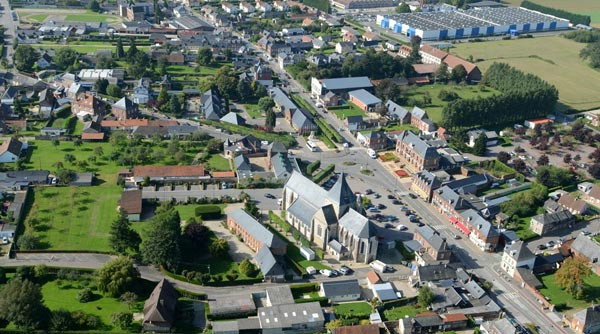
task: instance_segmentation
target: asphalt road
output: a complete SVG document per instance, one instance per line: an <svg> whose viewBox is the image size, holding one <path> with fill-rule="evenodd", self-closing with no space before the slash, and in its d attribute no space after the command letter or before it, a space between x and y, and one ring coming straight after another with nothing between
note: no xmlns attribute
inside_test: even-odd
<svg viewBox="0 0 600 334"><path fill-rule="evenodd" d="M14 51L12 46L13 40L16 35L16 21L13 21L10 6L8 0L0 0L0 4L3 8L0 12L0 24L5 28L4 37L4 52L3 56L7 59L8 64L12 64L12 55Z"/></svg>

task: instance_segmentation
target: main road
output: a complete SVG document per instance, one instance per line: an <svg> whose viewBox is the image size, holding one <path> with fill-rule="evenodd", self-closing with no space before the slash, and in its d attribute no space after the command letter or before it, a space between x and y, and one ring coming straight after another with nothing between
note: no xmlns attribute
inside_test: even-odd
<svg viewBox="0 0 600 334"><path fill-rule="evenodd" d="M3 44L4 42L4 53L5 54L1 55L7 59L8 64L12 64L12 56L14 52L13 47L13 39L16 38L16 22L17 21L13 20L11 8L8 0L0 0L0 5L2 8L0 11L0 24L5 28Z"/></svg>

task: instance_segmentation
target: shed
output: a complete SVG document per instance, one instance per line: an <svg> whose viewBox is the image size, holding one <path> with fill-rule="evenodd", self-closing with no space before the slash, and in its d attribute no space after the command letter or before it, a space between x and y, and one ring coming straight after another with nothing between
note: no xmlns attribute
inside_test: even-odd
<svg viewBox="0 0 600 334"><path fill-rule="evenodd" d="M300 249L300 253L306 260L310 261L315 259L315 252L311 249L307 247L303 246L301 246Z"/></svg>

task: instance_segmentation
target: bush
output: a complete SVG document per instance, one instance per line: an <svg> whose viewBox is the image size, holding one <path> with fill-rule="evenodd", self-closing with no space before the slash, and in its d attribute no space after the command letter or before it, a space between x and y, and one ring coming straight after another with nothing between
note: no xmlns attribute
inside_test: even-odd
<svg viewBox="0 0 600 334"><path fill-rule="evenodd" d="M119 312L115 313L111 313L111 321L113 325L121 329L126 329L131 325L133 321L133 317L132 313L126 312Z"/></svg>
<svg viewBox="0 0 600 334"><path fill-rule="evenodd" d="M222 214L221 213L221 209L219 206L215 205L203 205L195 208L195 216L200 217L204 220L215 220L221 218Z"/></svg>
<svg viewBox="0 0 600 334"><path fill-rule="evenodd" d="M301 298L303 294L314 292L319 290L319 285L316 283L303 283L299 284L296 284L290 285L290 287L292 294L295 299Z"/></svg>
<svg viewBox="0 0 600 334"><path fill-rule="evenodd" d="M307 165L306 169L306 173L311 176L312 176L315 171L319 168L321 164L320 160L317 160Z"/></svg>
<svg viewBox="0 0 600 334"><path fill-rule="evenodd" d="M320 172L318 173L314 176L312 181L315 183L319 183L325 179L327 177L334 172L335 168L335 164L331 164L328 166Z"/></svg>
<svg viewBox="0 0 600 334"><path fill-rule="evenodd" d="M92 301L92 300L94 296L93 292L88 288L84 288L78 292L77 297L78 301L82 303L86 303Z"/></svg>

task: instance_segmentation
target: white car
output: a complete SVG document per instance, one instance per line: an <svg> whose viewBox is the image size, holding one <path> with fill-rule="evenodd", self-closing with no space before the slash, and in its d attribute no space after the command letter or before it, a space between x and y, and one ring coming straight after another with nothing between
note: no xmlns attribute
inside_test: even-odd
<svg viewBox="0 0 600 334"><path fill-rule="evenodd" d="M3 237L2 240L2 244L8 244L8 242L9 242L7 237Z"/></svg>
<svg viewBox="0 0 600 334"><path fill-rule="evenodd" d="M405 225L399 225L395 228L399 231L404 231L408 229Z"/></svg>
<svg viewBox="0 0 600 334"><path fill-rule="evenodd" d="M327 269L322 269L321 271L320 269L320 274L327 277L332 277L332 275L333 275L331 271Z"/></svg>

